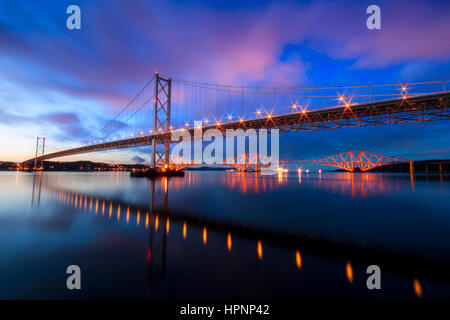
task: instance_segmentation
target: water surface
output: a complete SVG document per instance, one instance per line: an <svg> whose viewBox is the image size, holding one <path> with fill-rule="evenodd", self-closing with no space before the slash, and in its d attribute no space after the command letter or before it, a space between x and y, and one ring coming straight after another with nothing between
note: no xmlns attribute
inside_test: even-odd
<svg viewBox="0 0 450 320"><path fill-rule="evenodd" d="M251 173L223 172L187 172L185 178L137 179L124 172L80 173L42 173L2 172L0 179L0 299L142 298L158 300L175 299L433 299L450 298L450 280L446 272L450 263L450 183L447 175L422 175L366 173L295 173L267 176ZM66 288L66 267L73 264L79 265L82 271L82 291L71 291ZM366 268L374 263L382 269L382 290L368 290L366 286Z"/></svg>

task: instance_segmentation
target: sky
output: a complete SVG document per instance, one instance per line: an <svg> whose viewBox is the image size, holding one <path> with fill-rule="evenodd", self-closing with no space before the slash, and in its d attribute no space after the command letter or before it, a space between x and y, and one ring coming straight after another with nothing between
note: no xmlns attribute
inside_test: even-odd
<svg viewBox="0 0 450 320"><path fill-rule="evenodd" d="M446 1L276 1L135 1L62 1L1 0L0 6L0 161L21 161L33 157L37 136L46 136L47 152L79 145L113 118L151 78L155 71L170 77L205 82L240 85L283 86L314 86L401 83L450 79L450 2ZM363 150L418 159L450 158L450 122L433 122L284 134L280 138L280 157L286 159L310 159L350 150ZM77 156L61 160L78 159L117 162L149 162L150 150L146 148ZM381 30L369 30L366 26L366 7L375 3L381 8ZM81 30L69 30L66 26L66 7L76 3L81 9Z"/></svg>

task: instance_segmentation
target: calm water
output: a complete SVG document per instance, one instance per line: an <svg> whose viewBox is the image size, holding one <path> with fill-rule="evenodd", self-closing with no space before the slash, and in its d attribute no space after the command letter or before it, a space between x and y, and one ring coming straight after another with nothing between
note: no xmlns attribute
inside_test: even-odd
<svg viewBox="0 0 450 320"><path fill-rule="evenodd" d="M450 277L447 273L450 262L450 180L448 176L418 175L413 179L408 175L398 174L303 173L300 177L297 173L270 176L229 172L188 172L185 177L153 180L130 178L128 173L48 173L38 174L2 172L0 179L0 298L114 298L191 299L450 299ZM66 267L73 264L79 265L82 273L82 291L66 290ZM372 264L380 265L382 290L369 291L366 287L366 267Z"/></svg>

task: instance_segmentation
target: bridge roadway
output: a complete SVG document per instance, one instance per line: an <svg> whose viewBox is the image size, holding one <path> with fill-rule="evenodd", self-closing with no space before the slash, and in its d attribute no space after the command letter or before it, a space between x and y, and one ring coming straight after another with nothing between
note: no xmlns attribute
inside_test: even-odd
<svg viewBox="0 0 450 320"><path fill-rule="evenodd" d="M440 120L450 120L449 104L450 100L450 91L442 93L425 95L358 104L353 104L349 106L340 106L324 109L297 112L281 115L272 116L268 115L254 119L215 124L201 127L203 132L212 128L218 129L225 133L225 129L278 129L282 132L293 132L343 128L368 126ZM35 161L42 161L71 155L151 145L154 139L160 144L171 140L171 132L147 135L74 148L51 153L24 161L23 165L29 165ZM186 129L193 137L195 128Z"/></svg>

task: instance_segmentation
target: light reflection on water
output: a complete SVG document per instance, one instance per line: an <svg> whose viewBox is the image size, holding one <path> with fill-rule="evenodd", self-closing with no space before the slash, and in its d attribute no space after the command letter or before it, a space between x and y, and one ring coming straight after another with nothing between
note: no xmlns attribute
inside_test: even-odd
<svg viewBox="0 0 450 320"><path fill-rule="evenodd" d="M5 244L0 250L2 290L0 298L38 298L147 297L152 299L189 298L345 298L397 298L401 299L450 297L449 279L445 272L450 260L450 209L448 176L412 176L400 174L301 173L266 176L253 173L219 172L187 172L185 178L133 179L126 173L0 173L0 236ZM71 264L79 264L83 271L84 291L78 295L65 289L65 268ZM371 264L379 264L382 270L382 291L376 292L367 290L365 268Z"/></svg>

